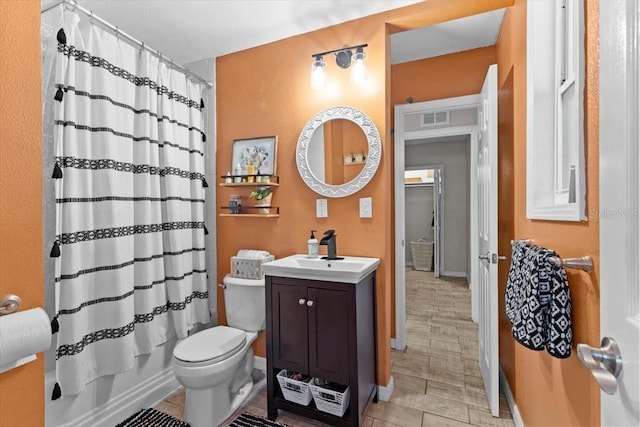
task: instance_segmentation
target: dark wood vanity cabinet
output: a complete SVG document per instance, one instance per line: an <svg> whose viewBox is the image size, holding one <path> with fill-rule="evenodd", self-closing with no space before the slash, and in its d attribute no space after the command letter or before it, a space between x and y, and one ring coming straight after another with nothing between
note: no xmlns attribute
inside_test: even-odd
<svg viewBox="0 0 640 427"><path fill-rule="evenodd" d="M376 370L375 297L375 271L356 284L266 276L267 338L267 367L268 417L275 421L279 408L336 426L359 426L366 406L372 400L377 401ZM308 406L303 406L285 399L280 389L276 376L283 369L296 372L350 387L350 398L349 405L344 415L340 417L318 410L313 400Z"/></svg>

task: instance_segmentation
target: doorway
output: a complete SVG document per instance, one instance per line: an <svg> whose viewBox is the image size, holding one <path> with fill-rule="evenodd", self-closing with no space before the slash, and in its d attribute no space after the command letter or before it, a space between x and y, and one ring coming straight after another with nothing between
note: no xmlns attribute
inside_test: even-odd
<svg viewBox="0 0 640 427"><path fill-rule="evenodd" d="M406 232L405 241L410 243L406 246L405 257L408 266L412 266L416 270L433 272L435 277L440 277L442 265L441 249L442 245L441 231L444 218L442 214L444 201L443 194L444 180L443 166L410 166L405 169L405 228Z"/></svg>
<svg viewBox="0 0 640 427"><path fill-rule="evenodd" d="M396 297L395 316L395 337L390 345L397 350L404 350L406 346L405 266L407 265L407 245L411 245L407 239L405 219L406 212L405 181L405 152L413 149L408 147L418 144L426 144L438 141L465 140L468 152L473 153L477 148L477 111L478 95L472 95L441 100L395 106L395 142L394 146L395 162L395 229L396 233L395 244L396 261L395 276ZM469 267L470 260L477 259L477 242L469 237L477 235L477 220L476 215L468 215L466 235L468 242L463 250L465 254L465 267L458 272L464 271L474 296L475 269ZM451 115L448 126L432 127L420 127L412 128L412 123L421 123L417 118L422 114L432 114L437 111L446 111ZM468 163L465 168L467 172L465 185L470 189L476 188L477 175L471 172L477 169L477 162L475 156L468 156ZM477 195L469 190L468 201L469 212L475 212L477 208ZM477 322L477 301L472 302L472 319ZM448 245L444 243L435 251L442 255ZM451 273L455 276L456 271L447 271L446 264L440 273L444 275ZM445 229L441 236L447 234ZM442 216L448 217L444 211Z"/></svg>

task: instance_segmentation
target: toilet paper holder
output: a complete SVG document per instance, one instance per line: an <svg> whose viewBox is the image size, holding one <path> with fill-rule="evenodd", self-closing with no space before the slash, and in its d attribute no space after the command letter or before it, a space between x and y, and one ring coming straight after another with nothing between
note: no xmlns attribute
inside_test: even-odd
<svg viewBox="0 0 640 427"><path fill-rule="evenodd" d="M4 315L13 313L20 308L21 300L17 295L9 294L0 297L0 315Z"/></svg>

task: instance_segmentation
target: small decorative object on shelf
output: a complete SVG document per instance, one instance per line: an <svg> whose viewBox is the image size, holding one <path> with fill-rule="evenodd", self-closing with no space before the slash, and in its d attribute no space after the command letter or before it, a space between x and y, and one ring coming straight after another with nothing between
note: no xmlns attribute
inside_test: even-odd
<svg viewBox="0 0 640 427"><path fill-rule="evenodd" d="M229 198L229 210L231 214L238 214L240 213L242 208L241 205L241 196L237 195L230 195Z"/></svg>
<svg viewBox="0 0 640 427"><path fill-rule="evenodd" d="M252 178L261 173L267 175L275 174L276 168L277 136L267 136L265 137L243 139L237 139L233 141L231 165L239 168L239 171L234 170L234 175L246 175L246 178L251 182Z"/></svg>
<svg viewBox="0 0 640 427"><path fill-rule="evenodd" d="M257 187L250 193L250 197L254 198L257 202L256 207L271 207L271 199L273 194L270 187ZM270 210L265 208L260 210L260 212L266 214L270 213Z"/></svg>

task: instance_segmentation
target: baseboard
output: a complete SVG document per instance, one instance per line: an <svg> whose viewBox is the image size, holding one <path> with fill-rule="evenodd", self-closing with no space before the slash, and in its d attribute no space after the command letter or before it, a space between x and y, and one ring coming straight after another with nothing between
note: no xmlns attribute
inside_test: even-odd
<svg viewBox="0 0 640 427"><path fill-rule="evenodd" d="M514 423L516 427L524 427L524 424L515 401L507 380L505 374L500 366L499 371L500 384L510 409Z"/></svg>
<svg viewBox="0 0 640 427"><path fill-rule="evenodd" d="M378 399L386 402L390 401L394 388L394 380L393 376L390 376L389 382L386 386L378 385Z"/></svg>
<svg viewBox="0 0 640 427"><path fill-rule="evenodd" d="M254 369L257 369L266 372L266 358L257 356L254 356Z"/></svg>
<svg viewBox="0 0 640 427"><path fill-rule="evenodd" d="M447 271L443 271L441 274L441 276L455 277L465 278L467 277L467 273L465 272Z"/></svg>
<svg viewBox="0 0 640 427"><path fill-rule="evenodd" d="M153 406L173 391L177 389L180 385L174 375L171 366L152 377L121 394L111 399L106 403L87 412L63 425L57 427L112 427L125 419L140 409Z"/></svg>

